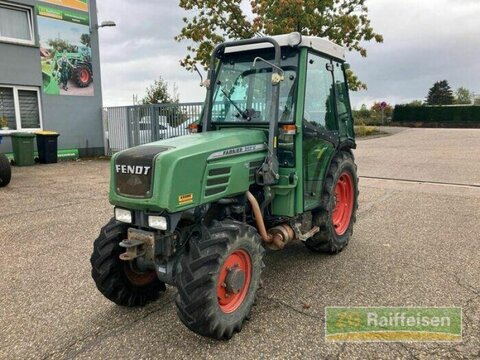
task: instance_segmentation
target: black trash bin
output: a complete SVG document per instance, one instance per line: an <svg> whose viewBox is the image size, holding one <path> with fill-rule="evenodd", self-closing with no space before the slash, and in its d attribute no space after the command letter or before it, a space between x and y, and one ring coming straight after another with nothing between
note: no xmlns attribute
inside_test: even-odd
<svg viewBox="0 0 480 360"><path fill-rule="evenodd" d="M51 131L40 131L36 133L37 139L37 146L39 162L46 164L53 163L57 163L58 159L57 152L58 148L58 144L57 139L59 135L58 133Z"/></svg>

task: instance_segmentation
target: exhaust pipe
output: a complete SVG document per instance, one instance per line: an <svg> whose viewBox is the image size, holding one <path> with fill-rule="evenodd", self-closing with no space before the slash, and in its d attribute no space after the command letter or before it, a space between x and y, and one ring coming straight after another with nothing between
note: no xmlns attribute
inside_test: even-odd
<svg viewBox="0 0 480 360"><path fill-rule="evenodd" d="M247 190L246 195L248 200L252 208L253 213L256 221L258 231L263 240L267 243L271 243L272 241L272 236L268 234L266 229L261 211L258 202L251 192Z"/></svg>
<svg viewBox="0 0 480 360"><path fill-rule="evenodd" d="M260 235L268 248L275 250L279 250L284 248L286 244L295 238L295 234L293 229L287 224L283 224L276 226L272 228L267 231L264 222L263 216L259 206L258 202L251 192L247 191L246 196L252 208L255 219L257 225L257 229Z"/></svg>

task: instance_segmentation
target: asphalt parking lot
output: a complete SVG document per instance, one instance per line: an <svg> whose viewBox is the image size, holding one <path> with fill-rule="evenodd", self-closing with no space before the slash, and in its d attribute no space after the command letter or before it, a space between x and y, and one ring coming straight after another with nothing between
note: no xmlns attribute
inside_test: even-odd
<svg viewBox="0 0 480 360"><path fill-rule="evenodd" d="M176 317L173 288L169 288L160 300L141 309L119 308L102 297L91 280L89 259L93 241L102 225L113 215L107 200L109 174L107 161L80 161L13 169L13 178L9 187L0 190L0 359L22 358L222 358L322 358L349 359L354 358L480 358L480 130L406 129L391 136L359 141L356 156L360 177L360 207L351 244L340 254L334 257L310 253L301 243L293 243L283 251L267 253L264 285L251 317L241 332L228 342L205 339L187 330ZM463 306L463 341L459 343L327 343L324 339L324 306Z"/></svg>

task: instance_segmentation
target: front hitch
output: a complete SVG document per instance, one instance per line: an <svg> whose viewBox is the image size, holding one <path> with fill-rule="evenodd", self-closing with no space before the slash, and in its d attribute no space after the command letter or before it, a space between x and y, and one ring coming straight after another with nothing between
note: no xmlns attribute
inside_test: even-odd
<svg viewBox="0 0 480 360"><path fill-rule="evenodd" d="M130 261L134 260L139 257L144 257L146 261L153 263L154 259L155 250L154 249L155 239L155 235L153 232L149 232L133 228L128 228L128 234L127 239L122 240L119 245L126 249L125 253L120 254L120 259L126 261Z"/></svg>
<svg viewBox="0 0 480 360"><path fill-rule="evenodd" d="M135 266L143 271L150 270L155 270L157 276L162 282L173 285L176 265L176 259L173 248L173 244L177 241L178 236L176 233L162 236L155 233L134 228L128 228L127 239L122 240L119 245L127 250L118 256L121 260L130 262L135 261Z"/></svg>

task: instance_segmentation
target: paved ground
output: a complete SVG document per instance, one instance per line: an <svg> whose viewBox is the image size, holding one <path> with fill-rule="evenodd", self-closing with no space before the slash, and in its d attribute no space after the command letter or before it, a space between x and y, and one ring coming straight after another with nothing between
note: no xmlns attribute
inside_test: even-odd
<svg viewBox="0 0 480 360"><path fill-rule="evenodd" d="M67 87L67 91L60 87L60 95L66 95L87 96L93 96L94 94L94 82L90 83L91 84L87 87L83 88L78 87L73 80L68 80Z"/></svg>
<svg viewBox="0 0 480 360"><path fill-rule="evenodd" d="M480 241L480 187L361 178L359 215L353 238L347 249L336 257L312 254L300 243L294 243L282 252L268 253L263 289L250 321L245 325L243 331L228 342L208 340L191 333L177 319L173 302L174 289L170 288L160 300L142 309L122 309L106 301L95 288L90 276L89 258L93 240L112 212L107 200L108 169L105 161L86 161L14 169L12 183L8 188L0 190L0 327L0 358L273 358L458 358L480 358ZM405 130L389 137L360 141L356 155L361 176L479 185L480 181L480 131L464 130ZM407 344L365 343L356 344L326 343L324 339L324 308L328 305L462 306L464 310L464 334L462 343Z"/></svg>

